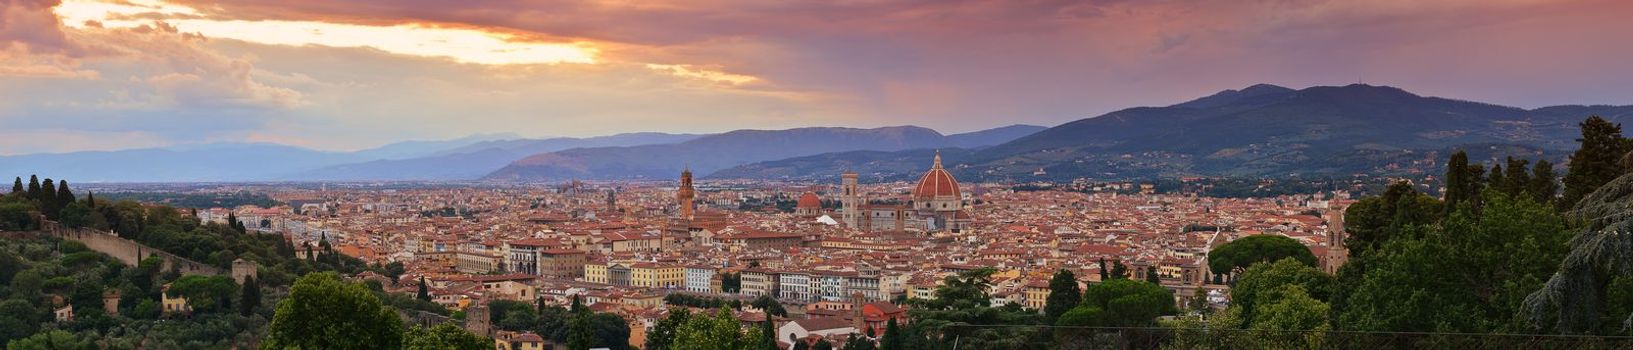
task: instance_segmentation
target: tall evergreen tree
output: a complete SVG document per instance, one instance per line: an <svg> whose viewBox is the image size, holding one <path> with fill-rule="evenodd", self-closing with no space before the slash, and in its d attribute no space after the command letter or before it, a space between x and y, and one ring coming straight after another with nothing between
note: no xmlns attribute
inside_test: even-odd
<svg viewBox="0 0 1633 350"><path fill-rule="evenodd" d="M588 350L594 341L595 335L592 325L590 314L587 310L575 311L573 318L569 324L569 335L567 341L569 350Z"/></svg>
<svg viewBox="0 0 1633 350"><path fill-rule="evenodd" d="M885 331L880 342L880 350L901 350L905 348L905 341L900 327L894 318L887 320Z"/></svg>
<svg viewBox="0 0 1633 350"><path fill-rule="evenodd" d="M418 289L417 298L423 301L431 301L431 296L429 292L428 287L427 281L423 275L420 278Z"/></svg>
<svg viewBox="0 0 1633 350"><path fill-rule="evenodd" d="M1101 281L1105 281L1110 279L1109 273L1110 267L1104 257L1099 258L1099 265L1100 267L1099 272L1099 276Z"/></svg>
<svg viewBox="0 0 1633 350"><path fill-rule="evenodd" d="M1507 173L1503 177L1507 179L1505 185L1501 187L1503 192L1510 196L1517 197L1525 195L1527 190L1530 185L1530 175L1528 169L1529 161L1522 159L1518 159L1511 157L1507 157Z"/></svg>
<svg viewBox="0 0 1633 350"><path fill-rule="evenodd" d="M1123 264L1120 260L1115 260L1113 264L1112 270L1110 274L1111 279L1127 279L1129 276L1127 266Z"/></svg>
<svg viewBox="0 0 1633 350"><path fill-rule="evenodd" d="M68 205L76 201L76 199L69 187L67 180L60 180L57 186L57 190L55 194L55 202L58 206L57 210L59 211Z"/></svg>
<svg viewBox="0 0 1633 350"><path fill-rule="evenodd" d="M1451 155L1445 177L1445 213L1451 213L1457 206L1466 204L1475 207L1479 206L1479 193L1482 187L1485 168L1469 164L1467 153L1460 150Z"/></svg>
<svg viewBox="0 0 1633 350"><path fill-rule="evenodd" d="M242 286L241 296L239 304L241 316L250 316L261 303L261 292L257 281L254 276L248 276L245 280Z"/></svg>
<svg viewBox="0 0 1633 350"><path fill-rule="evenodd" d="M1075 307L1081 299L1081 290L1073 273L1066 269L1059 269L1049 283L1050 293L1047 298L1044 310L1047 322L1051 324L1061 315Z"/></svg>
<svg viewBox="0 0 1633 350"><path fill-rule="evenodd" d="M15 178L13 187L12 188L11 193L24 193L25 189L22 183L20 176Z"/></svg>
<svg viewBox="0 0 1633 350"><path fill-rule="evenodd" d="M41 189L34 198L40 202L41 210L49 217L55 218L57 213L56 194L56 187L54 181L47 177L42 183Z"/></svg>
<svg viewBox="0 0 1633 350"><path fill-rule="evenodd" d="M761 325L760 336L758 340L757 350L779 350L778 342L776 341L777 333L774 327L774 319L768 315L766 321L762 322Z"/></svg>
<svg viewBox="0 0 1633 350"><path fill-rule="evenodd" d="M86 202L87 206L88 206L94 209L96 208L96 204L94 196L94 192L89 192L88 190L87 195Z"/></svg>
<svg viewBox="0 0 1633 350"><path fill-rule="evenodd" d="M1151 283L1160 285L1161 284L1157 269L1155 266L1148 266L1146 270L1146 281Z"/></svg>
<svg viewBox="0 0 1633 350"><path fill-rule="evenodd" d="M33 199L38 199L40 194L41 188L40 182L37 175L31 175L26 192L28 198Z"/></svg>
<svg viewBox="0 0 1633 350"><path fill-rule="evenodd" d="M1530 181L1527 187L1527 192L1539 203L1547 203L1555 198L1558 191L1558 185L1555 173L1552 165L1546 160L1538 160L1532 170L1533 172L1529 179Z"/></svg>
<svg viewBox="0 0 1633 350"><path fill-rule="evenodd" d="M1507 193L1507 189L1510 183L1507 178L1503 168L1501 164L1493 164L1489 173L1490 175L1487 180L1487 185L1491 188L1499 192Z"/></svg>
<svg viewBox="0 0 1633 350"><path fill-rule="evenodd" d="M1622 136L1621 124L1614 124L1598 116L1591 116L1580 124L1582 137L1576 140L1580 143L1579 149L1569 157L1569 168L1563 179L1564 193L1558 204L1563 208L1571 208L1583 197L1605 184L1627 172L1626 168L1620 164L1620 159L1629 152L1630 141Z"/></svg>

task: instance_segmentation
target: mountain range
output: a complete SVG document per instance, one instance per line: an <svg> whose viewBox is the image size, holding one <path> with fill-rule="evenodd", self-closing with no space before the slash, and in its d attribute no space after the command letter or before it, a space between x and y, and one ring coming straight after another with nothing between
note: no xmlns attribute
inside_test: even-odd
<svg viewBox="0 0 1633 350"><path fill-rule="evenodd" d="M1261 84L1163 107L1136 107L1062 124L1006 143L966 152L944 162L958 176L981 180L1030 179L1064 180L1081 177L1110 179L1198 175L1225 176L1345 176L1351 174L1405 174L1434 171L1427 166L1454 149L1467 149L1476 160L1504 156L1546 158L1557 165L1576 147L1577 123L1594 114L1620 124L1633 121L1633 106L1557 106L1529 109L1417 95L1395 87L1358 84L1297 89ZM924 152L848 152L753 163L725 169L709 176L717 178L766 178L831 177L846 169L882 176L929 166Z"/></svg>
<svg viewBox="0 0 1633 350"><path fill-rule="evenodd" d="M929 166L930 158L939 149L947 168L963 180L1067 180L1076 178L1119 179L1183 176L1320 176L1432 174L1447 152L1466 149L1476 161L1505 156L1545 158L1559 165L1576 146L1577 124L1591 114L1619 123L1633 122L1633 106L1571 105L1529 109L1419 95L1395 87L1358 84L1294 89L1261 83L1166 106L1129 108L1052 127L1017 125L952 135L913 125L875 128L814 127L779 130L738 130L715 134L634 133L582 138L520 138L509 134L478 135L450 140L401 142L361 151L335 152L264 143L232 143L163 148L0 156L0 174L49 176L87 182L367 181L422 180L550 181L572 179L668 179L687 168L708 179L823 179L851 169L875 180L910 178Z"/></svg>
<svg viewBox="0 0 1633 350"><path fill-rule="evenodd" d="M901 126L867 129L828 127L816 127L781 130L740 130L717 134L669 145L579 148L533 155L514 162L486 176L489 180L526 181L557 180L576 178L622 179L657 178L672 178L685 168L703 174L748 163L835 152L864 150L891 151L931 148L976 148L1003 143L1045 129L1039 126L1012 125L1004 127L962 134L945 135L927 128L912 126Z"/></svg>

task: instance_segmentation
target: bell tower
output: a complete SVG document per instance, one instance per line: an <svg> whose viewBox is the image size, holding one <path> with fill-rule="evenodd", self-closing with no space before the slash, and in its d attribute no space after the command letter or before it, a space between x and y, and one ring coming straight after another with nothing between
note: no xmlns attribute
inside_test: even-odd
<svg viewBox="0 0 1633 350"><path fill-rule="evenodd" d="M847 169L842 175L841 203L842 205L842 221L849 227L855 229L859 228L860 210L861 200L858 185L859 174Z"/></svg>
<svg viewBox="0 0 1633 350"><path fill-rule="evenodd" d="M692 174L688 168L681 173L680 186L676 193L681 218L689 220L694 218L694 207L693 200L695 195L695 191L693 187L693 181Z"/></svg>

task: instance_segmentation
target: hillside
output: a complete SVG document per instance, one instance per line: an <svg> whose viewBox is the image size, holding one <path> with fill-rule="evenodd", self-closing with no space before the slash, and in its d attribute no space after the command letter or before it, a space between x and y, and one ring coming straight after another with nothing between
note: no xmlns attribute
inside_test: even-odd
<svg viewBox="0 0 1633 350"><path fill-rule="evenodd" d="M1007 141L1038 127L1014 126L963 134L945 135L930 129L912 126L899 126L868 129L820 127L779 130L740 130L708 136L672 145L584 148L538 154L522 159L488 175L486 179L531 181L576 178L626 179L631 178L670 178L687 167L700 174L749 163L834 152L870 150L885 151L991 144Z"/></svg>
<svg viewBox="0 0 1633 350"><path fill-rule="evenodd" d="M627 146L669 144L691 140L701 136L692 134L640 133L629 133L606 136L581 138L515 139L481 141L434 152L424 156L402 159L380 159L363 162L334 165L291 175L287 178L293 180L466 180L479 178L512 162L533 154L585 147Z"/></svg>
<svg viewBox="0 0 1633 350"><path fill-rule="evenodd" d="M1156 176L1207 175L1281 176L1359 173L1403 174L1421 171L1451 149L1471 149L1475 156L1545 156L1557 162L1575 146L1576 124L1594 113L1621 124L1633 121L1633 106L1561 106L1527 109L1417 95L1395 87L1363 85L1313 87L1299 90L1262 84L1164 107L1136 107L1063 124L1002 144L978 150L953 171L960 176L990 179L1033 179L1035 170L1045 169L1044 179L1099 178L1136 178ZM801 173L817 176L857 163L859 171L891 171L921 162L908 153L892 155L871 154L827 155L751 164L722 171L715 176L738 178L782 178Z"/></svg>

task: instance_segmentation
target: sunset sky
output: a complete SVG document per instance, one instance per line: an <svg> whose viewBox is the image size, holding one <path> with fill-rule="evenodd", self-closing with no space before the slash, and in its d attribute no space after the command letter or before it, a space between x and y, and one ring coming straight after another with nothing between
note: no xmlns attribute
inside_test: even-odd
<svg viewBox="0 0 1633 350"><path fill-rule="evenodd" d="M1633 104L1633 1L1455 0L1060 1L860 0L814 1L710 0L555 1L301 0L156 1L0 0L0 155L170 146L217 142L272 142L330 150L351 150L404 140L453 138L482 133L513 133L523 136L591 136L633 131L714 132L747 128L919 125L950 133L1021 123L1050 126L1131 106L1168 104L1222 90L1266 82L1296 88L1357 82L1395 86L1423 94L1527 107L1563 104Z"/></svg>

